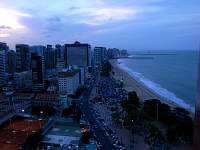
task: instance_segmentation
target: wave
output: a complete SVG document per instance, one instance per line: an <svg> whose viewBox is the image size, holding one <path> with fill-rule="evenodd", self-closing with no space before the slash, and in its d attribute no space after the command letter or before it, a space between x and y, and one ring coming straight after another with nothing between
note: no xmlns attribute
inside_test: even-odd
<svg viewBox="0 0 200 150"><path fill-rule="evenodd" d="M195 111L194 107L187 103L182 99L178 97L172 92L166 89L159 84L156 83L144 77L142 73L137 72L126 66L126 64L122 61L124 60L118 59L118 66L125 71L135 79L141 84L148 88L151 91L157 95L158 95L163 98L166 102L171 102L177 104L177 105L186 109L189 111L194 113Z"/></svg>

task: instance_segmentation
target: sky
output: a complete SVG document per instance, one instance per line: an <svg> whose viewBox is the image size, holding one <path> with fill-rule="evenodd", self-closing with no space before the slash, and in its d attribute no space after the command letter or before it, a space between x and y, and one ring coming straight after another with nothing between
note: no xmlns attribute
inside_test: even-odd
<svg viewBox="0 0 200 150"><path fill-rule="evenodd" d="M8 43L9 46L14 49L14 45L18 43L23 43L31 45L43 45L50 44L54 45L57 43L63 44L78 41L91 44L93 46L101 46L131 50L197 50L200 45L200 0L55 0L0 0L0 41Z"/></svg>

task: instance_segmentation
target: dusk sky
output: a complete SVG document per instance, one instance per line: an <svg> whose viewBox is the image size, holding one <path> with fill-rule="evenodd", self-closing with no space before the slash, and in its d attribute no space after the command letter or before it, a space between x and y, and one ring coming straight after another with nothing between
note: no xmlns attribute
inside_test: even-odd
<svg viewBox="0 0 200 150"><path fill-rule="evenodd" d="M101 46L121 48L132 50L162 50L198 49L200 41L200 0L55 0L0 0L0 41L8 43L12 49L16 43L24 43L32 45L39 44L54 44L58 43L62 44L67 43L71 43L77 40L81 42L86 42L94 46Z"/></svg>

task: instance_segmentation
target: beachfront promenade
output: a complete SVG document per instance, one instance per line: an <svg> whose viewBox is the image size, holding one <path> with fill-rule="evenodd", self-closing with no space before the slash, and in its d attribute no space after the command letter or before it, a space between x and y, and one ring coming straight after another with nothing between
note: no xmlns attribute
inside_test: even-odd
<svg viewBox="0 0 200 150"><path fill-rule="evenodd" d="M121 105L120 104L122 100L126 100L127 98L127 92L121 85L117 80L112 77L102 77L98 75L97 74L97 79L96 84L92 89L91 94L89 100L89 105L91 110L95 112L93 114L97 119L97 120L101 126L106 132L106 134L109 138L113 144L115 143L112 138L118 137L116 138L125 146L127 150L138 149L148 149L148 145L144 143L144 139L140 136L136 135L134 135L128 130L121 125L113 121L112 115L112 111L110 110L110 106L117 104ZM103 102L94 102L93 99L99 94L101 94L104 98ZM109 132L111 132L110 136ZM111 133L113 132L114 134Z"/></svg>
<svg viewBox="0 0 200 150"><path fill-rule="evenodd" d="M134 120L129 120L133 122L125 125L124 124L125 119L126 121L128 114L126 113L133 113L132 109L131 107L131 112L128 112L122 105L123 101L127 102L128 96L128 92L136 91L137 96L138 95L142 108L144 105L146 100L156 99L160 102L163 102L162 98L156 95L144 87L136 81L130 76L126 73L118 68L117 64L113 64L111 59L111 63L113 67L110 76L101 76L100 73L95 74L97 79L91 93L89 100L89 109L92 113L92 115L96 118L97 124L91 125L94 126L94 131L97 128L102 128L114 146L117 146L117 143L124 145L126 149L130 150L135 149L141 149L145 150L152 149L159 149L166 150L170 149L175 150L179 150L191 149L190 145L181 144L177 146L171 145L164 140L168 138L166 137L162 138L162 135L166 136L165 133L169 131L165 126L158 118L152 121L142 120L144 116L139 116L142 117L139 122L133 123ZM162 134L161 137L156 137L155 132L151 132L151 129L156 129ZM167 103L169 107L174 108L177 106L175 104ZM142 109L138 110L139 113L144 113ZM134 119L134 116L130 117ZM117 116L118 119L116 119L116 114ZM160 104L163 106L163 103ZM149 116L151 119L154 119Z"/></svg>

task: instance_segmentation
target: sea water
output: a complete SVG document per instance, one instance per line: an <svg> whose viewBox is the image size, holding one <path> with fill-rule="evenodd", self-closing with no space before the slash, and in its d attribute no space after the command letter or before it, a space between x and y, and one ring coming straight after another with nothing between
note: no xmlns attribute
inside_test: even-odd
<svg viewBox="0 0 200 150"><path fill-rule="evenodd" d="M198 65L197 67L198 61L198 51L136 51L134 52L130 52L131 56L128 58L122 59L118 59L118 63L120 67L121 67L125 70L140 82L153 91L166 99L174 102L180 106L190 110L190 111L194 111L195 99L196 93L197 79Z"/></svg>

